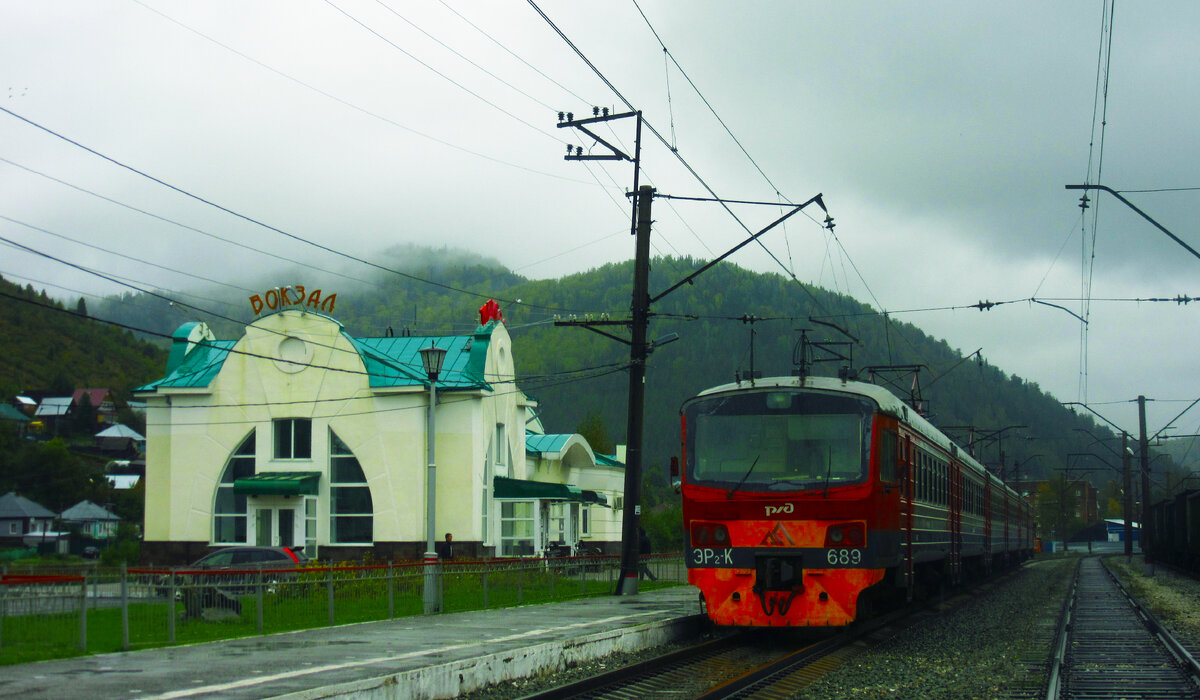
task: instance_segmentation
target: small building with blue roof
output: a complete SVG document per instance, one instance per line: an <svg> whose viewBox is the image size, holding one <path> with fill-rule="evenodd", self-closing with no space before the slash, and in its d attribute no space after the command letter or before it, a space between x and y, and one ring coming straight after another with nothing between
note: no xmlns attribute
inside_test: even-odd
<svg viewBox="0 0 1200 700"><path fill-rule="evenodd" d="M430 392L419 351L431 344L448 351L437 381L436 434L436 540L452 532L458 557L541 555L559 542L575 551L613 551L620 538L620 515L611 508L622 499L623 468L618 461L595 454L580 435L541 435L535 402L517 387L511 339L493 302L481 310L481 325L472 333L459 336L358 338L350 335L336 319L301 306L258 317L237 340L218 340L205 323L187 323L176 330L164 377L135 390L146 403L146 497L143 560L156 563L188 562L219 545L303 546L310 556L326 559L419 559L425 550L426 434Z"/></svg>

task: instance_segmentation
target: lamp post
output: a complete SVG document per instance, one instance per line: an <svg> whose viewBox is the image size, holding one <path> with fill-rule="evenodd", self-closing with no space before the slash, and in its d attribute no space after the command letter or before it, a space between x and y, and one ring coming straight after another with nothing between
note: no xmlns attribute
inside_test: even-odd
<svg viewBox="0 0 1200 700"><path fill-rule="evenodd" d="M426 536L427 545L424 560L424 614L440 612L441 608L437 572L438 555L435 550L436 471L435 460L435 435L436 385L447 351L432 344L420 350L424 370L428 378L430 395L428 410L427 435L427 445Z"/></svg>

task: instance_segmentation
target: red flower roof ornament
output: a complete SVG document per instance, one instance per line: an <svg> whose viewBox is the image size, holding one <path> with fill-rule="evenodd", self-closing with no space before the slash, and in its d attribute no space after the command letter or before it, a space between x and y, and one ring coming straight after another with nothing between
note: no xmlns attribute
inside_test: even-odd
<svg viewBox="0 0 1200 700"><path fill-rule="evenodd" d="M484 326L490 321L494 320L498 322L503 322L501 311L496 301L490 298L479 310L480 316L480 325Z"/></svg>

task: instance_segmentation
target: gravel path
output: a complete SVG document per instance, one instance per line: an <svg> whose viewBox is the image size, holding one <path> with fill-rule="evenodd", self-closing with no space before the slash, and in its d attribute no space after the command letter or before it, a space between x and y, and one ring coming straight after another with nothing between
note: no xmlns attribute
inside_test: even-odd
<svg viewBox="0 0 1200 700"><path fill-rule="evenodd" d="M1127 564L1124 556L1108 557L1105 561L1131 592L1176 638L1194 656L1200 659L1200 580L1182 575L1163 567L1156 567L1152 578L1145 575L1144 559L1138 554Z"/></svg>

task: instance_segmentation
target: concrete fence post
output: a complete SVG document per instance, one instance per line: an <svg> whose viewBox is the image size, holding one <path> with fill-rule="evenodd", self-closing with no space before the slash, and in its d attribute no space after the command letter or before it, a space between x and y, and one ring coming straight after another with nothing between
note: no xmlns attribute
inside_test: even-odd
<svg viewBox="0 0 1200 700"><path fill-rule="evenodd" d="M87 574L86 572L80 583L79 602L79 632L78 649L81 651L86 651L87 643Z"/></svg>
<svg viewBox="0 0 1200 700"><path fill-rule="evenodd" d="M120 601L122 633L122 649L127 651L131 648L130 639L129 612L128 579L127 563L122 562L121 567Z"/></svg>
<svg viewBox="0 0 1200 700"><path fill-rule="evenodd" d="M259 635L264 634L264 580L262 568L260 567L257 573L256 600L256 630Z"/></svg>
<svg viewBox="0 0 1200 700"><path fill-rule="evenodd" d="M388 618L392 620L395 616L394 600L395 590L395 580L394 561L389 559L388 564Z"/></svg>
<svg viewBox="0 0 1200 700"><path fill-rule="evenodd" d="M171 568L168 575L168 582L166 607L168 614L168 639L169 643L174 644L176 640L176 620L177 612L176 607L177 585L175 569Z"/></svg>
<svg viewBox="0 0 1200 700"><path fill-rule="evenodd" d="M335 623L335 609L334 586L334 564L331 558L329 565L327 584L327 594L328 624L332 627Z"/></svg>

